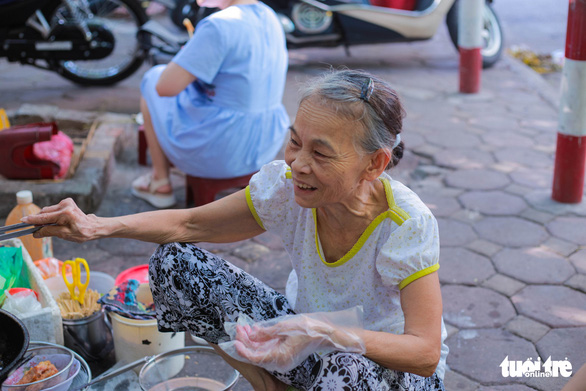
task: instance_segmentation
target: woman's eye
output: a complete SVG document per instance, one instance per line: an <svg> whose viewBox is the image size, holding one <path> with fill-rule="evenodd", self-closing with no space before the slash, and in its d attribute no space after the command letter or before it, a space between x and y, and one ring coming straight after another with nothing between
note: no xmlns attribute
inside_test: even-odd
<svg viewBox="0 0 586 391"><path fill-rule="evenodd" d="M290 143L296 146L299 146L298 142L296 141L292 138L290 138Z"/></svg>
<svg viewBox="0 0 586 391"><path fill-rule="evenodd" d="M323 154L318 151L314 151L315 154L319 157L327 158L328 156Z"/></svg>

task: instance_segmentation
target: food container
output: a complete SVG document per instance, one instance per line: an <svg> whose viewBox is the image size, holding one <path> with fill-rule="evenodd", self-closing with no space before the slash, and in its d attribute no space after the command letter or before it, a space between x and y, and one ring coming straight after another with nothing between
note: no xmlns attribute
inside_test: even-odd
<svg viewBox="0 0 586 391"><path fill-rule="evenodd" d="M2 391L32 391L43 390L64 384L71 378L69 385L79 370L79 362L75 360L72 352L68 349L58 346L45 347L37 346L28 349L26 355L31 354L34 356L16 369L10 374L2 385ZM44 361L50 361L56 368L58 372L44 379L33 382L22 384L17 384L23 377L28 369ZM77 362L77 366L75 374L71 374L71 369L75 367L74 362Z"/></svg>
<svg viewBox="0 0 586 391"><path fill-rule="evenodd" d="M114 346L112 330L103 311L98 311L85 318L79 319L62 319L64 342L65 346L80 354L83 358L89 362L93 369L98 371L109 368L115 363ZM96 291L101 294L107 294L114 286L114 278L103 272L91 271L88 288ZM55 299L63 292L67 292L67 288L61 276L55 276L44 281ZM80 281L85 281L85 273L81 273Z"/></svg>
<svg viewBox="0 0 586 391"><path fill-rule="evenodd" d="M143 320L127 318L115 313L109 312L113 330L115 352L117 361L131 362L141 358L141 357L155 355L175 349L183 348L185 345L185 332L159 332L156 319L149 319ZM137 300L148 306L153 300L148 284L141 284L137 291Z"/></svg>
<svg viewBox="0 0 586 391"><path fill-rule="evenodd" d="M90 271L90 280L87 288L94 290L103 295L109 292L115 286L115 279L106 273L95 271ZM44 281L49 290L54 298L58 298L62 292L67 292L68 290L61 275L57 276L51 277ZM80 275L80 281L85 282L87 273L83 272Z"/></svg>
<svg viewBox="0 0 586 391"><path fill-rule="evenodd" d="M141 284L148 284L149 282L148 272L149 264L143 264L129 268L123 271L117 275L115 281L115 285L117 286L128 280L133 279L137 280Z"/></svg>
<svg viewBox="0 0 586 391"><path fill-rule="evenodd" d="M70 386L70 390L74 390L86 384L92 380L92 372L90 367L86 361L76 352L72 351L74 357L80 364L80 369L77 374L77 375L73 377ZM34 347L38 346L45 347L49 347L54 346L60 347L62 346L50 343L41 341L31 341L29 346Z"/></svg>
<svg viewBox="0 0 586 391"><path fill-rule="evenodd" d="M142 390L147 391L198 390L216 391L229 390L234 387L239 377L239 372L233 368L209 346L202 346L198 347L192 346L163 353L151 358L142 368L139 374L139 383ZM177 365L178 360L182 365Z"/></svg>

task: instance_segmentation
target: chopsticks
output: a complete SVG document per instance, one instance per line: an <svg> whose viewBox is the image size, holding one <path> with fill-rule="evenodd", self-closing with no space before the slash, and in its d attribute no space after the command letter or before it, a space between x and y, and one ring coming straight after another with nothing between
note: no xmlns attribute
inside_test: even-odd
<svg viewBox="0 0 586 391"><path fill-rule="evenodd" d="M37 226L31 224L25 223L21 223L17 224L7 226L0 227L0 241L14 238L19 237L26 235L31 234L39 230L43 227L49 225L55 225L53 224L49 224ZM13 230L18 230L15 232L5 233L11 231L15 231Z"/></svg>

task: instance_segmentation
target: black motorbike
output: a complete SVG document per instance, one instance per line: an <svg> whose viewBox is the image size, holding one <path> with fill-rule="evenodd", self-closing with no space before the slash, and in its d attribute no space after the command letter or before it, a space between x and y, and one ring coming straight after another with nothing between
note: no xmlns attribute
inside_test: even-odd
<svg viewBox="0 0 586 391"><path fill-rule="evenodd" d="M381 43L404 42L432 39L442 22L446 22L451 40L457 49L458 43L458 2L463 0L415 0L411 10L391 8L393 0L262 0L277 13L286 34L288 48L346 46ZM502 29L498 18L491 6L492 0L486 0L483 12L483 44L482 52L484 68L494 65L500 57L504 46ZM195 0L176 0L176 5L170 11L171 18L176 25L181 27L184 18L190 19L194 25L202 18L215 11L206 9L200 11Z"/></svg>
<svg viewBox="0 0 586 391"><path fill-rule="evenodd" d="M138 31L147 21L147 17L141 5L135 0L0 0L0 57L5 57L9 61L34 66L53 71L76 83L84 85L108 85L113 84L129 76L138 69L146 58L146 47L148 43L138 41Z"/></svg>

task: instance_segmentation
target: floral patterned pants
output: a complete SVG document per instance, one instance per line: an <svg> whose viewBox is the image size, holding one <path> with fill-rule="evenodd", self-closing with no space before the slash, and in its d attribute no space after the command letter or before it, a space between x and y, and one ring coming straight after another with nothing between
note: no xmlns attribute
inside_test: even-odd
<svg viewBox="0 0 586 391"><path fill-rule="evenodd" d="M149 273L159 329L163 331L186 331L214 344L230 340L224 330L224 322L235 322L241 313L245 313L253 319L259 321L294 313L285 297L254 277L215 255L188 243L171 243L159 247L150 259ZM306 359L301 365L286 373L272 372L274 376L282 382L302 390L349 390L444 390L443 382L436 374L427 378L412 374L387 369L359 354L334 352L322 357L314 354Z"/></svg>

